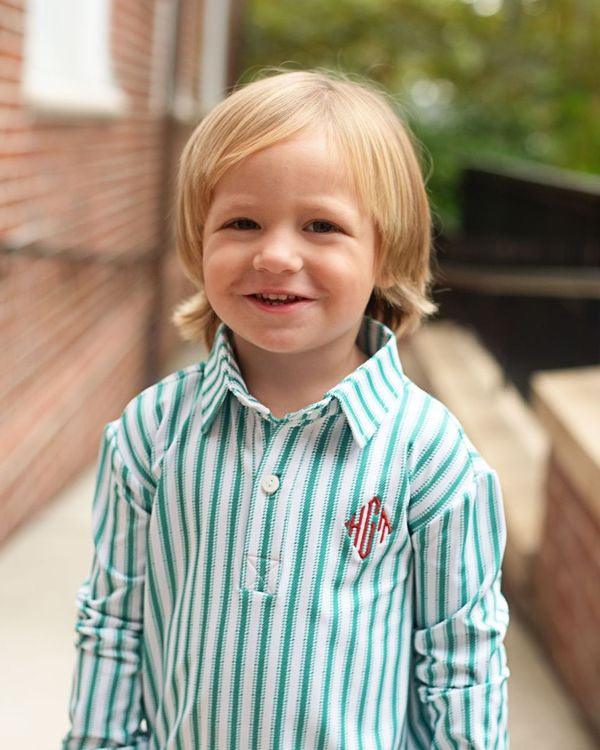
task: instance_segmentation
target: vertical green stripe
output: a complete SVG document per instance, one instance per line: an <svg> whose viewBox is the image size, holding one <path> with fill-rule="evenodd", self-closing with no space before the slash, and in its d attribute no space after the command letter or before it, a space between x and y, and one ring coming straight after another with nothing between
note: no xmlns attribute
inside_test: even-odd
<svg viewBox="0 0 600 750"><path fill-rule="evenodd" d="M284 630L282 634L279 664L277 672L277 683L283 686L283 694L279 696L275 711L275 717L272 734L273 741L277 741L282 734L283 714L287 692L287 687L290 675L287 667L293 638L292 629L295 621L297 593L300 587L300 580L304 570L304 555L306 546L308 523L312 508L312 502L304 502L300 512L297 524L297 536L294 548L295 556L284 620ZM308 499L313 497L315 485L319 476L320 462L314 462L310 469L304 495ZM324 455L329 437L328 431L323 429L316 440L314 456Z"/></svg>
<svg viewBox="0 0 600 750"><path fill-rule="evenodd" d="M158 514L161 521L161 528L165 538L174 541L178 538L174 535L169 522L169 508L176 510L182 532L181 541L184 572L189 568L189 541L186 526L183 504L185 496L183 485L185 452L189 437L187 421L180 429L181 437L175 463L177 469L175 477L177 490L171 504L167 501L162 481L157 491ZM173 596L167 630L166 644L173 647L173 664L178 664L178 648L181 642L177 636L173 637L171 633L178 633L187 581L186 572L177 587L173 582L170 589ZM169 412L168 430L166 432L166 445L172 445L179 423L180 407L184 385L184 381L180 378L174 387L173 405ZM170 691L167 687L166 693L173 698L172 703L173 714L177 714L179 703L179 694L175 672L173 673L170 682ZM169 545L168 573L172 581L175 577L174 560L177 554L173 548L180 549L179 545ZM162 707L166 709L164 695Z"/></svg>
<svg viewBox="0 0 600 750"><path fill-rule="evenodd" d="M182 611L184 603L188 598L193 599L189 594L195 592L197 565L191 565L192 556L190 550L200 543L198 536L190 538L192 529L188 529L188 520L190 516L189 505L197 496L190 498L186 490L187 468L190 458L191 448L189 444L191 426L188 418L180 428L181 436L176 457L177 505L180 526L182 530L184 569L181 594L179 598L178 607L173 619L177 621L177 629L179 636L176 641L176 648L173 661L177 665L182 659L185 686L190 682L190 663L189 644L192 625L190 613ZM174 708L176 712L173 730L180 726L183 714L188 702L187 697L187 690L184 685L184 698L179 695L177 674L174 672L171 679L171 688L174 698ZM178 750L184 750L180 734L175 734L175 745ZM202 446L200 456L203 458L206 445L205 441ZM188 623L184 630L182 623ZM192 531L197 530L197 525Z"/></svg>
<svg viewBox="0 0 600 750"><path fill-rule="evenodd" d="M335 454L334 469L322 514L322 523L319 530L319 550L317 568L313 578L313 584L310 607L308 612L309 626L304 648L303 664L299 678L301 682L298 705L299 707L295 724L295 735L298 743L303 744L308 718L309 692L313 675L313 663L316 651L316 638L319 622L319 602L322 592L324 572L330 541L324 534L330 518L335 517L336 506L338 501L338 492L344 464L343 459L347 454L352 438L350 430L345 429Z"/></svg>
<svg viewBox="0 0 600 750"><path fill-rule="evenodd" d="M257 652L256 669L253 692L252 747L258 748L263 712L263 697L266 675L267 653L271 631L274 599L272 595L268 600L265 600L262 616L260 641ZM276 466L275 472L279 477L284 472L300 436L300 431L297 427L289 431ZM268 528L263 527L263 546L261 550L261 556L266 557L267 553L271 546L272 522L269 517L269 524ZM271 502L268 509L270 518L273 506ZM270 439L273 441L277 432L273 432ZM268 537L268 546L264 542Z"/></svg>
<svg viewBox="0 0 600 750"><path fill-rule="evenodd" d="M231 688L232 692L229 741L227 746L228 750L237 750L238 746L239 716L239 710L241 706L242 698L242 693L245 688L242 677L246 654L247 629L249 617L250 601L250 597L249 592L245 591L241 594L240 614L237 632L236 649L236 654ZM200 748L200 743L195 746Z"/></svg>
<svg viewBox="0 0 600 750"><path fill-rule="evenodd" d="M237 413L238 419L236 437L236 468L229 498L226 505L228 509L227 524L227 535L228 543L226 549L225 564L223 572L223 581L214 652L211 692L211 705L209 729L209 741L211 747L217 747L221 744L217 741L217 719L226 709L227 702L222 700L221 691L221 667L223 660L223 645L228 625L230 602L235 593L232 581L234 572L233 557L237 532L238 512L238 500L242 483L242 462L239 457L243 452L245 434L247 422L244 414L239 409Z"/></svg>
<svg viewBox="0 0 600 750"><path fill-rule="evenodd" d="M392 503L388 496L389 479L392 469L394 455L396 451L396 442L401 423L400 419L396 418L393 431L391 432L379 475L382 481L381 488L378 493L381 503L389 512L393 508L395 512L391 514L392 531L388 536L388 544L393 543L398 536L397 523L400 514L397 508L398 502ZM375 631L376 616L382 617L377 605L381 608L379 597L379 580L381 573L381 567L385 558L381 556L373 571L373 590L370 599L372 603L370 614L369 628L366 635L367 643L367 653L366 664L370 667L372 660L372 653L374 648L373 639ZM370 668L364 671L362 678L361 695L356 721L356 728L357 736L362 737L362 727L364 726L368 685L373 679L373 674ZM375 710L376 717L381 713L382 707L379 698ZM380 687L382 687L383 680L385 673L385 666L381 670ZM377 745L380 746L380 741L376 724L375 732Z"/></svg>
<svg viewBox="0 0 600 750"><path fill-rule="evenodd" d="M438 593L438 621L444 621L447 617L449 598L448 588L449 572L449 551L447 543L449 539L448 530L452 516L448 513L442 517L438 550L439 554ZM444 664L448 672L446 685L450 693L441 696L441 702L446 703L445 710L445 727L447 739L454 749L458 750L458 745L454 737L454 733L451 726L451 718L458 723L458 717L452 717L451 688L454 683L454 656L456 648L452 619L447 619L445 627L445 638L447 646ZM431 659L434 653L430 652ZM435 645L440 649L440 644Z"/></svg>
<svg viewBox="0 0 600 750"><path fill-rule="evenodd" d="M382 488L379 493L383 506L392 509L390 522L392 526L392 531L388 538L388 543L393 544L398 537L400 519L404 517L405 510L402 506L405 500L406 482L406 466L402 475L401 492L397 498L389 498L389 487L394 465L403 464L402 456L398 456L398 439L404 416L404 397L395 417L387 442L387 447L380 473L382 480ZM386 674L387 659L384 657L377 691L375 733L375 739L378 750L383 750L379 725L384 722L385 711L382 702L383 686ZM392 587L385 610L384 623L383 652L386 657L389 652L388 645L388 640L390 633L390 623L393 587ZM403 558L405 543L396 552L393 581L397 579L400 562ZM371 635L374 631L375 617L376 611L373 607L370 630L369 649L373 648ZM365 676L363 683L363 704L365 700L367 681ZM375 601L379 601L379 593L376 589L375 596ZM396 737L397 728L395 724L394 729L394 737ZM370 657L366 662L370 663Z"/></svg>
<svg viewBox="0 0 600 750"><path fill-rule="evenodd" d="M101 559L98 559L98 577L103 574L106 590L103 597L104 602L110 599L110 595L114 592L114 585L110 574L113 569L114 549L117 534L113 532L108 538L109 550L105 564ZM99 659L94 662L94 666L89 693L88 703L84 721L84 736L88 736L90 729L91 715L99 679L98 675L100 663ZM113 530L117 528L117 518L118 514L117 505L118 492L116 486L116 481L112 480L111 495L112 507L107 503L106 514L111 511L112 525ZM96 629L100 633L106 621L106 614L98 615ZM95 642L95 655L99 656L98 650L102 648L100 641ZM108 706L101 704L103 712L106 718ZM79 747L85 746L83 739ZM99 591L94 598L98 599Z"/></svg>
<svg viewBox="0 0 600 750"><path fill-rule="evenodd" d="M380 407L384 412L388 410L388 407L383 399L380 395L374 383L373 378L371 374L368 370L365 370L365 377L369 385L369 391L374 398L376 399Z"/></svg>
<svg viewBox="0 0 600 750"><path fill-rule="evenodd" d="M415 478L427 464L436 451L439 450L443 443L446 432L446 427L449 420L449 414L445 411L443 419L437 430L437 431L431 440L426 450L422 453L413 470L413 477Z"/></svg>
<svg viewBox="0 0 600 750"><path fill-rule="evenodd" d="M220 493L223 471L226 469L224 459L229 443L231 426L231 408L230 399L225 399L221 415L221 421L219 426L217 459L213 471L211 493L211 500L209 508L205 548L208 558L203 560L204 571L202 591L203 597L199 627L201 636L199 649L200 659L197 668L196 686L200 685L206 660L204 656L206 639L208 635L208 627L209 611L212 604L212 577L214 565L210 552L215 548L215 539L221 510Z"/></svg>
<svg viewBox="0 0 600 750"><path fill-rule="evenodd" d="M348 692L354 669L354 658L356 653L357 631L358 618L360 611L358 604L358 595L359 585L366 570L364 562L351 586L352 606L352 612L356 613L352 618L351 632L345 658L342 694L339 708L341 712L341 727L347 727L351 726L351 715L347 712L348 698ZM361 453L359 466L356 475L352 494L355 498L358 489L364 485L363 481L366 470L370 462L373 444L372 440ZM341 747L346 747L348 735L346 730L342 739Z"/></svg>
<svg viewBox="0 0 600 750"><path fill-rule="evenodd" d="M458 472L455 476L452 482L443 494L438 494L434 503L413 522L413 530L421 527L431 522L437 515L442 513L451 500L469 472L471 467L469 462L465 462ZM423 488L413 495L413 498L418 495L419 500L423 495ZM430 484L436 484L433 480Z"/></svg>

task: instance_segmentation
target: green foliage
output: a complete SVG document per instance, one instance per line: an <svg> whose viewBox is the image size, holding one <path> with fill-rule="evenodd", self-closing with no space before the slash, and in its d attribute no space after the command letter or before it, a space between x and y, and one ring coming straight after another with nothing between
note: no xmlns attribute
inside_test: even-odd
<svg viewBox="0 0 600 750"><path fill-rule="evenodd" d="M264 66L321 67L360 74L375 80L393 94L412 129L431 156L433 169L428 185L435 209L448 227L456 221L455 185L462 162L483 156L517 157L583 171L600 172L600 8L599 0L303 0L248 0L242 62L247 80Z"/></svg>

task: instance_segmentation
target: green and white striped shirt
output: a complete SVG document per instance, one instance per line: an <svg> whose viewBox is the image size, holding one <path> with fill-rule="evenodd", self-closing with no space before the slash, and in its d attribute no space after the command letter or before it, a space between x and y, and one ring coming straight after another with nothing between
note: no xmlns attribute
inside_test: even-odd
<svg viewBox="0 0 600 750"><path fill-rule="evenodd" d="M403 375L392 331L366 318L357 342L371 358L313 405L278 420L248 393L223 326L206 361L171 375L132 399L120 419L106 425L100 454L94 506L94 560L91 574L79 592L78 651L71 705L71 725L63 750L110 748L145 750L354 750L507 748L506 664L503 640L509 614L499 587L505 528L498 477L482 459L448 410Z"/></svg>

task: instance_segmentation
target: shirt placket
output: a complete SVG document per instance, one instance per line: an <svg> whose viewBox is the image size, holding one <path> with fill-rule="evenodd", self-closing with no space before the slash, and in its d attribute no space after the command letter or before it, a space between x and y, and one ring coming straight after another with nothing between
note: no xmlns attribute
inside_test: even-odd
<svg viewBox="0 0 600 750"><path fill-rule="evenodd" d="M266 420L261 420L265 436L264 449L262 457L253 476L251 507L248 532L243 556L241 589L272 596L276 593L281 570L281 555L285 525L286 504L285 497L285 455L289 450L293 427L289 423L274 424Z"/></svg>

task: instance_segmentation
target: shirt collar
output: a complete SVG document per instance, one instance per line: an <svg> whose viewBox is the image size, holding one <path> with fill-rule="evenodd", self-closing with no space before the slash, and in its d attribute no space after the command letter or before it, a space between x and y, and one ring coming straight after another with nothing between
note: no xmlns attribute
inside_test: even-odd
<svg viewBox="0 0 600 750"><path fill-rule="evenodd" d="M319 405L324 406L334 398L338 401L358 445L364 447L404 390L405 381L397 350L395 334L381 323L365 316L357 340L359 346L370 358L327 393ZM235 357L226 327L222 323L217 330L213 346L206 361L201 392L201 406L203 430L208 431L228 392L232 393L242 404L267 416L270 411L248 392Z"/></svg>
<svg viewBox="0 0 600 750"><path fill-rule="evenodd" d="M405 379L399 357L395 334L387 327L371 318L365 317L357 339L358 346L370 357L365 363L351 373L328 393L337 398L341 405L356 442L362 449L376 431L386 415L398 401L405 389Z"/></svg>

